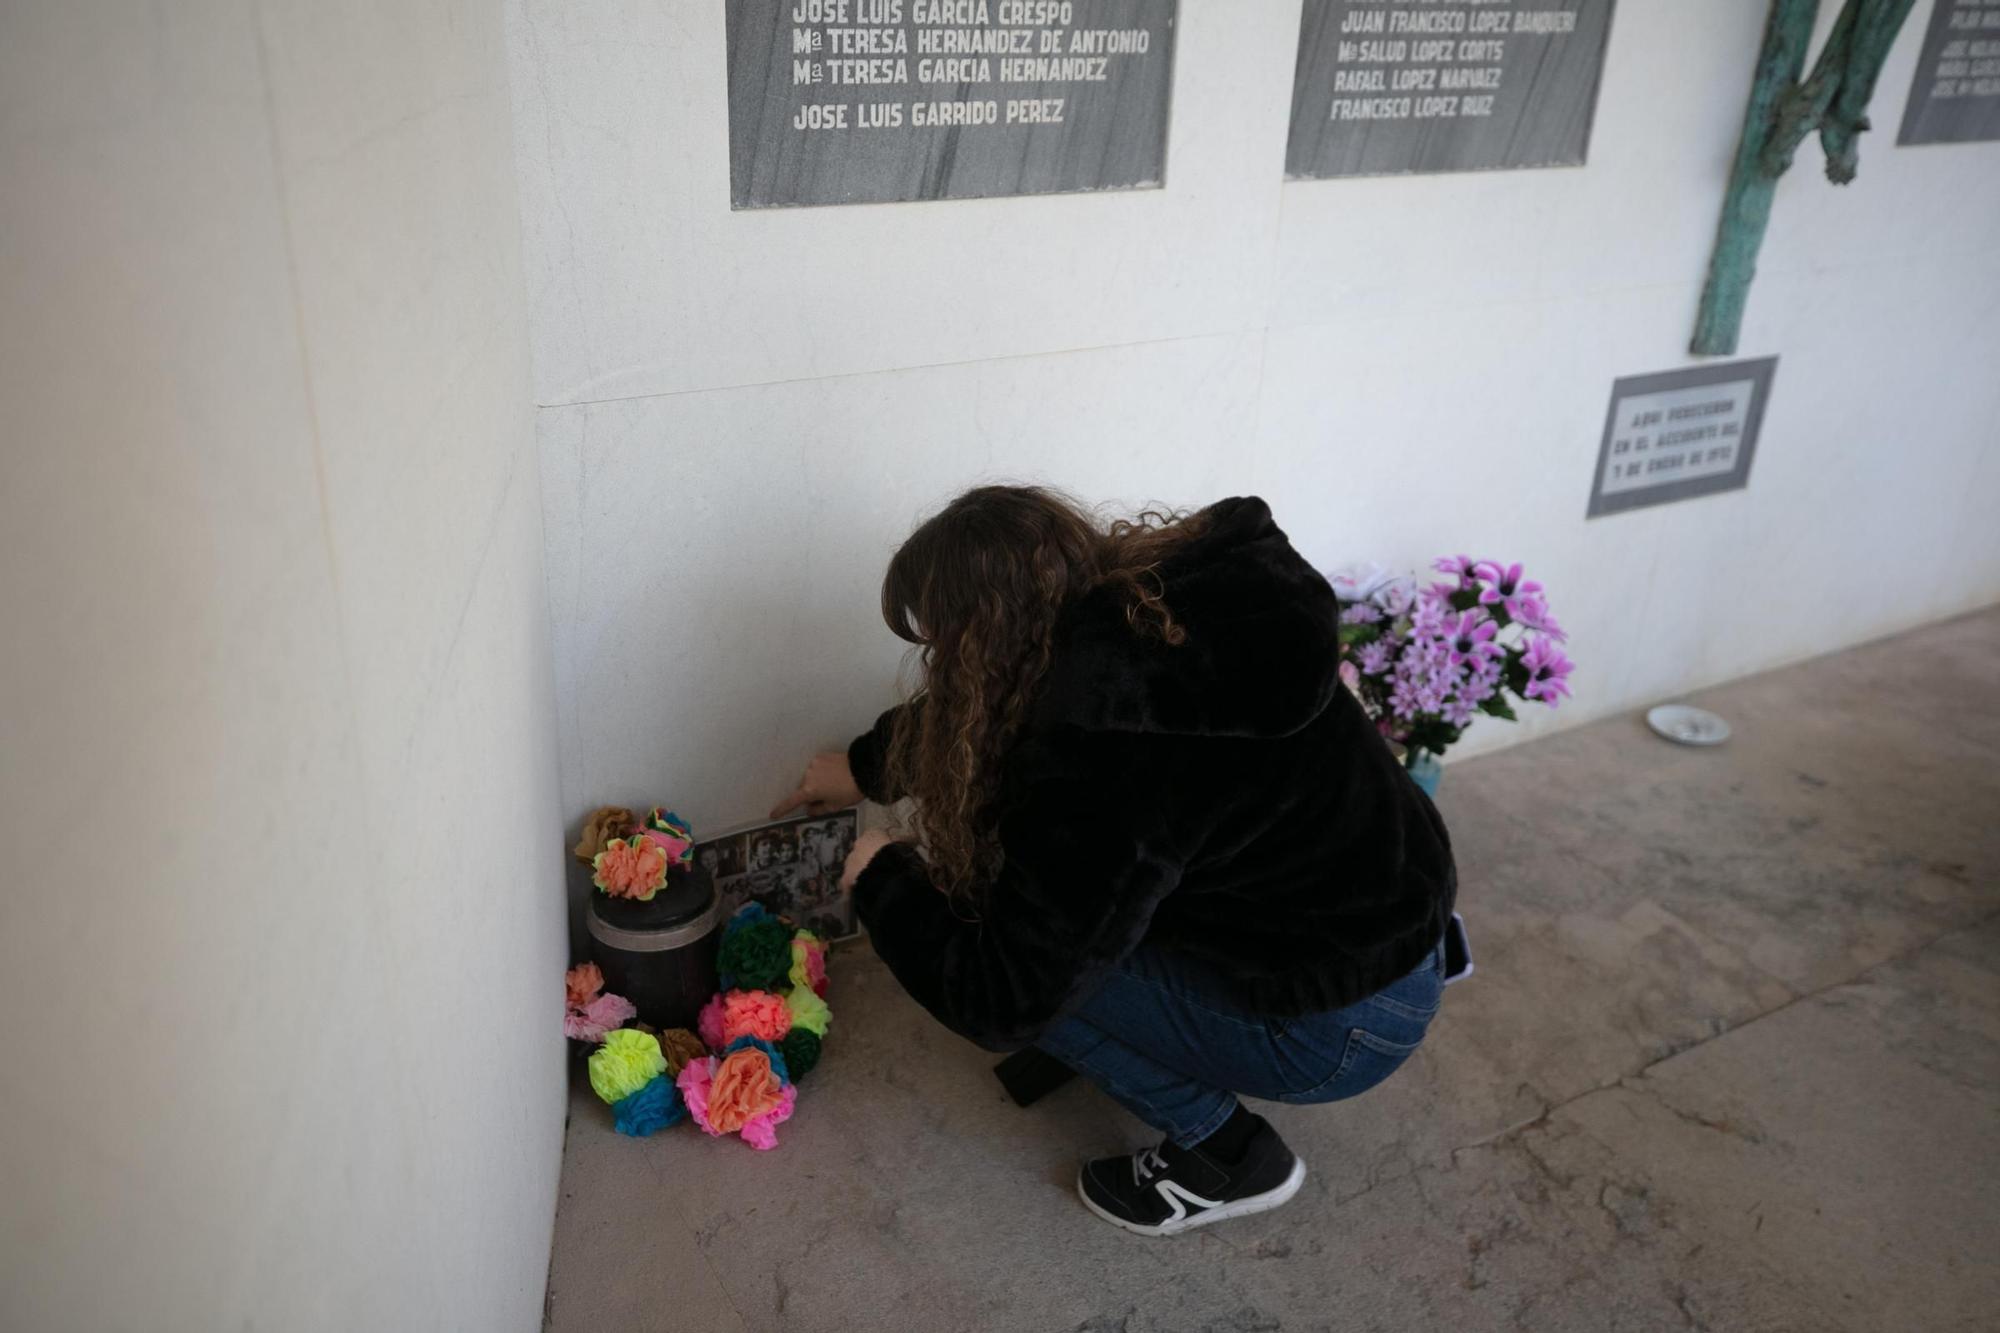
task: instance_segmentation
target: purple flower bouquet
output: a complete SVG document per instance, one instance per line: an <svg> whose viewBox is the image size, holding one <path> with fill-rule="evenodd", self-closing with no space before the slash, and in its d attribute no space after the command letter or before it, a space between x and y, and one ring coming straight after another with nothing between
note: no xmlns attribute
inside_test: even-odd
<svg viewBox="0 0 2000 1333"><path fill-rule="evenodd" d="M1517 721L1510 697L1554 706L1571 692L1567 680L1573 666L1560 647L1567 637L1551 615L1540 584L1523 578L1522 566L1453 555L1436 561L1434 568L1451 579L1420 585L1413 577L1388 575L1375 567L1337 572L1330 578L1342 604L1342 677L1362 701L1381 734L1404 748L1406 765L1414 766L1454 745L1479 713Z"/></svg>

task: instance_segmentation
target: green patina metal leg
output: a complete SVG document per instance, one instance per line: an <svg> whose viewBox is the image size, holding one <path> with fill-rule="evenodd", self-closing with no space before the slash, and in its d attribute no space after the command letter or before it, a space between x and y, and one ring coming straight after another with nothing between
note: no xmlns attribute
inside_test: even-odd
<svg viewBox="0 0 2000 1333"><path fill-rule="evenodd" d="M1871 0L1861 5L1843 78L1829 108L1820 118L1819 133L1827 161L1827 175L1836 185L1851 182L1858 168L1858 135L1870 127L1865 111L1891 46L1913 7L1915 0Z"/></svg>
<svg viewBox="0 0 2000 1333"><path fill-rule="evenodd" d="M1844 184L1856 174L1858 133L1868 128L1865 110L1887 53L1915 0L1846 0L1810 77L1801 81L1819 0L1773 0L1728 187L1690 351L1698 355L1728 355L1736 351L1743 313L1779 179L1805 137L1817 128L1826 153L1828 179Z"/></svg>
<svg viewBox="0 0 2000 1333"><path fill-rule="evenodd" d="M1744 307L1769 217L1778 177L1764 167L1764 149L1771 139L1780 104L1802 75L1819 0L1773 0L1741 135L1723 204L1717 239L1699 309L1691 351L1698 355L1728 355L1736 350Z"/></svg>

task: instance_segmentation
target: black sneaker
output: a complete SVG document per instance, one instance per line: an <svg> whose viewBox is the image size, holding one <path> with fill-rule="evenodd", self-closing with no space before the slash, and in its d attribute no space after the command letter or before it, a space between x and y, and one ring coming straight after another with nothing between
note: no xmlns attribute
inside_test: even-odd
<svg viewBox="0 0 2000 1333"><path fill-rule="evenodd" d="M1169 1235L1217 1220L1270 1210L1292 1199L1305 1179L1305 1166L1267 1123L1260 1121L1238 1164L1227 1164L1197 1148L1183 1149L1168 1142L1132 1155L1097 1159L1086 1163L1078 1177L1078 1193L1087 1207L1110 1223L1143 1235Z"/></svg>

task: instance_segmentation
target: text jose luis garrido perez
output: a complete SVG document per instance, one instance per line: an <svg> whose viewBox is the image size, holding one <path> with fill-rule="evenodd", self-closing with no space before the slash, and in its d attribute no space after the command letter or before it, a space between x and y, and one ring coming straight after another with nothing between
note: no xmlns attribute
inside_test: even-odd
<svg viewBox="0 0 2000 1333"><path fill-rule="evenodd" d="M920 85L996 83L1035 84L1106 81L1114 57L1146 54L1152 33L1145 29L1069 29L1075 5L1066 0L793 0L792 23L823 26L806 36L795 28L793 82L851 86L908 85L913 72ZM825 101L802 104L791 119L792 129L809 130L1064 123L1067 98L1040 96L1026 98L891 101L851 103ZM916 31L902 27L906 13Z"/></svg>

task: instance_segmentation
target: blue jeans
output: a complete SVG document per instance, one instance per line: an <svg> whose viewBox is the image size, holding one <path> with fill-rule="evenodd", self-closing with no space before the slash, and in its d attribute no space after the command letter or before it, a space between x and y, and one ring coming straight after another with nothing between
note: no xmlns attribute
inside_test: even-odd
<svg viewBox="0 0 2000 1333"><path fill-rule="evenodd" d="M1286 1103L1321 1103L1352 1097L1373 1087L1397 1069L1417 1047L1441 1002L1445 951L1441 943L1416 969L1373 995L1347 1007L1290 1018L1265 1017L1232 1000L1214 971L1194 959L1142 944L1079 1008L1046 1031L1036 1045L1091 1079L1129 1110L1182 1147L1194 1146L1220 1126L1237 1107L1237 1094Z"/></svg>

